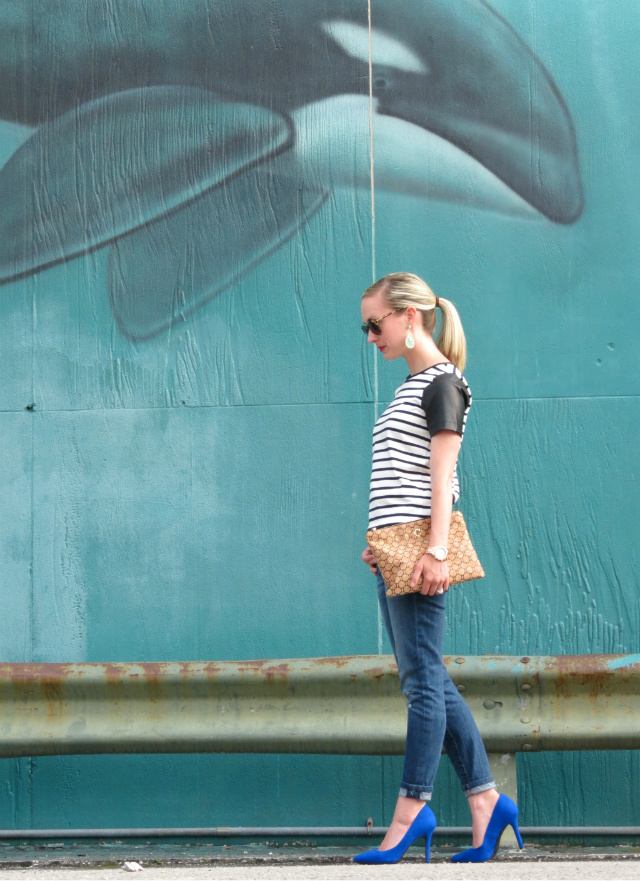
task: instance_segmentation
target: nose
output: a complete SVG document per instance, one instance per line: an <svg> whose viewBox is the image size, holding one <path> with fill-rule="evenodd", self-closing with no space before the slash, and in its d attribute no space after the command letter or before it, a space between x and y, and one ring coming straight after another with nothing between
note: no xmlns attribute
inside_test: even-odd
<svg viewBox="0 0 640 881"><path fill-rule="evenodd" d="M378 340L379 336L379 335L374 334L370 329L367 335L367 339L368 343L374 343Z"/></svg>

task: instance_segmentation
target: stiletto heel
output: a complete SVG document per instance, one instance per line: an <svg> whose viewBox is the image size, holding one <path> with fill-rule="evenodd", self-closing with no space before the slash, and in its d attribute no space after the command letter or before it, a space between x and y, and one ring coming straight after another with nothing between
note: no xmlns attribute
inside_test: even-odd
<svg viewBox="0 0 640 881"><path fill-rule="evenodd" d="M515 824L512 824L512 828L516 837L517 841L521 850L524 846L522 838L516 820Z"/></svg>
<svg viewBox="0 0 640 881"><path fill-rule="evenodd" d="M355 863L374 864L388 864L398 862L410 846L423 835L426 839L425 854L425 861L429 863L431 838L436 825L436 817L426 803L416 817L400 842L394 847L383 851L375 849L356 855L353 859Z"/></svg>
<svg viewBox="0 0 640 881"><path fill-rule="evenodd" d="M484 836L482 845L476 848L471 848L451 857L451 862L482 862L492 859L498 851L501 836L508 825L512 827L520 848L524 847L518 826L518 809L516 805L508 796L501 794L495 806Z"/></svg>

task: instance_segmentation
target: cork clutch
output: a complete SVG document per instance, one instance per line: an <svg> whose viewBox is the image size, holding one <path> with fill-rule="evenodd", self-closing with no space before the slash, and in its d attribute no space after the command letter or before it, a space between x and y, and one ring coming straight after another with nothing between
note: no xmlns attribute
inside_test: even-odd
<svg viewBox="0 0 640 881"><path fill-rule="evenodd" d="M430 543L431 518L425 518L406 523L373 528L367 531L366 539L387 587L386 595L391 596L420 591L422 584L418 583L413 589L409 584L418 560L426 553ZM485 573L471 542L463 516L460 511L454 511L452 515L449 534L447 563L449 568L450 585L484 577Z"/></svg>

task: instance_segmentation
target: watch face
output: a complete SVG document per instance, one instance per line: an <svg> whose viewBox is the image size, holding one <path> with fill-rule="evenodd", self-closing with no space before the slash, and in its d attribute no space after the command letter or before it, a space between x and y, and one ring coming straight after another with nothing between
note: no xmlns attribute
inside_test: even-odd
<svg viewBox="0 0 640 881"><path fill-rule="evenodd" d="M436 558L440 561L443 561L446 557L446 552L442 549L437 549L435 553Z"/></svg>

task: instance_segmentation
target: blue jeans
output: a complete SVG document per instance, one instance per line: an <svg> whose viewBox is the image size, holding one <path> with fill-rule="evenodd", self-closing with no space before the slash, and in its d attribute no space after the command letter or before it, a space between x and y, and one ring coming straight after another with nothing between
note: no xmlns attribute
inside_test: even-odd
<svg viewBox="0 0 640 881"><path fill-rule="evenodd" d="M387 598L384 580L378 571L377 580L379 604L399 670L402 691L407 700L408 720L404 766L400 795L423 800L430 800L443 745L467 795L495 788L484 746L472 714L450 678L442 661L446 595L425 596L417 592Z"/></svg>

